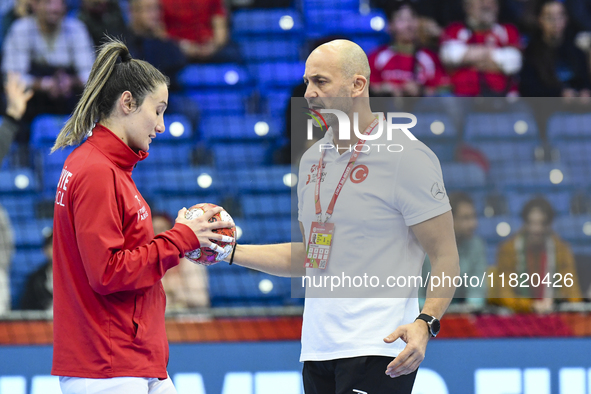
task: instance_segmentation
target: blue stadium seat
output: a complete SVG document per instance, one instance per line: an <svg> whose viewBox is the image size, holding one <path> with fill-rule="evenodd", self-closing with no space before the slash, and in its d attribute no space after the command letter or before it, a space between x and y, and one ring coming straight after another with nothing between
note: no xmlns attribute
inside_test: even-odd
<svg viewBox="0 0 591 394"><path fill-rule="evenodd" d="M270 217L258 218L251 218L236 223L241 227L242 235L239 239L240 243L254 243L258 244L263 243L267 243L290 242L292 238L292 220L288 217L282 217L268 216ZM298 239L302 239L300 235Z"/></svg>
<svg viewBox="0 0 591 394"><path fill-rule="evenodd" d="M191 139L193 134L192 127L189 120L183 115L177 114L165 114L164 117L165 128L165 132L157 135L156 141L183 141Z"/></svg>
<svg viewBox="0 0 591 394"><path fill-rule="evenodd" d="M423 112L414 113L417 119L417 125L410 129L410 130L416 138L426 143L426 141L443 141L456 140L458 136L457 130L452 120L448 115L443 113Z"/></svg>
<svg viewBox="0 0 591 394"><path fill-rule="evenodd" d="M242 37L239 42L241 53L246 62L253 63L284 61L298 61L300 58L300 52L303 45L302 41L297 38L290 38L286 39L276 38L259 38L246 40Z"/></svg>
<svg viewBox="0 0 591 394"><path fill-rule="evenodd" d="M200 133L202 138L207 141L234 140L256 140L280 137L282 133L279 122L271 117L262 115L249 115L240 116L211 116L203 117L200 125Z"/></svg>
<svg viewBox="0 0 591 394"><path fill-rule="evenodd" d="M533 116L526 112L509 112L505 113L472 113L467 115L464 133L464 137L465 141L488 141L527 140L532 140L536 141L538 138L538 128Z"/></svg>
<svg viewBox="0 0 591 394"><path fill-rule="evenodd" d="M319 11L328 10L334 10L359 11L359 0L342 0L338 1L330 0L301 0L302 5L301 6L305 13L314 13Z"/></svg>
<svg viewBox="0 0 591 394"><path fill-rule="evenodd" d="M278 36L294 36L299 34L304 28L300 14L296 11L292 9L262 9L258 10L244 10L234 12L232 16L233 36L240 40L240 37L257 35L262 36L267 36L271 35Z"/></svg>
<svg viewBox="0 0 591 394"><path fill-rule="evenodd" d="M251 72L256 79L258 84L262 89L277 88L290 88L302 82L305 69L305 64L302 62L277 62L275 63L266 63L250 66Z"/></svg>
<svg viewBox="0 0 591 394"><path fill-rule="evenodd" d="M251 82L250 76L246 69L239 65L235 64L219 64L215 65L211 64L209 65L191 65L184 68L178 75L178 80L181 85L188 89L214 88L218 89L223 88L229 88L233 90L237 88L248 86Z"/></svg>
<svg viewBox="0 0 591 394"><path fill-rule="evenodd" d="M149 153L149 157L138 164L138 167L172 166L188 166L191 164L192 146L188 141L181 144L170 144L165 141L160 141L157 139L150 144Z"/></svg>
<svg viewBox="0 0 591 394"><path fill-rule="evenodd" d="M292 198L290 194L268 194L256 195L248 194L241 197L242 210L245 218L248 218L262 216L266 217L271 216L289 216L294 206L292 203ZM295 209L297 210L297 205L295 205Z"/></svg>
<svg viewBox="0 0 591 394"><path fill-rule="evenodd" d="M585 140L591 143L591 114L587 113L583 114L575 114L562 112L558 112L550 117L547 124L547 135L549 143L555 143L560 141L577 140Z"/></svg>
<svg viewBox="0 0 591 394"><path fill-rule="evenodd" d="M561 161L574 166L582 164L589 166L591 166L591 155L588 153L591 152L591 137L589 140L579 141L575 141L571 140L567 141L558 141L554 146L559 150Z"/></svg>
<svg viewBox="0 0 591 394"><path fill-rule="evenodd" d="M525 204L533 198L541 196L548 200L558 215L564 215L568 214L570 209L571 193L568 191L554 191L552 192L546 192L542 193L528 192L523 193L517 192L507 192L506 195L510 212L514 215L520 215Z"/></svg>
<svg viewBox="0 0 591 394"><path fill-rule="evenodd" d="M38 201L38 197L35 195L6 194L5 196L3 193L0 197L0 206L4 207L8 214L10 220L14 222L19 221L27 221L35 218L35 207Z"/></svg>
<svg viewBox="0 0 591 394"><path fill-rule="evenodd" d="M506 163L510 162L516 165L521 165L525 163L533 163L535 159L536 150L540 145L538 141L532 140L526 141L486 141L472 142L469 144L484 153L487 158L490 162L492 167L500 163Z"/></svg>
<svg viewBox="0 0 591 394"><path fill-rule="evenodd" d="M230 186L232 190L238 193L260 193L283 192L289 192L293 189L288 185L291 183L285 181L291 181L289 174L294 173L290 166L273 166L271 167L257 167L259 168L245 167L230 171L222 169L218 172L218 176L222 177Z"/></svg>
<svg viewBox="0 0 591 394"><path fill-rule="evenodd" d="M62 150L62 148L49 155L49 148L45 147L46 148L38 148L38 154L42 167L43 174L42 178L44 194L48 197L54 197L56 192L57 185L61 174L64 163L68 156L75 148L73 147L67 147Z"/></svg>
<svg viewBox="0 0 591 394"><path fill-rule="evenodd" d="M459 189L464 190L478 190L486 187L486 175L483 169L478 165L470 163L444 163L442 166L443 177L446 189L451 190Z"/></svg>
<svg viewBox="0 0 591 394"><path fill-rule="evenodd" d="M243 93L235 92L229 92L213 91L209 92L199 91L191 91L187 93L187 97L197 103L200 109L203 114L232 114L232 115L245 113L247 100L248 100Z"/></svg>
<svg viewBox="0 0 591 394"><path fill-rule="evenodd" d="M279 88L274 88L266 89L262 94L265 104L265 111L268 115L277 119L284 119L287 108L290 103L293 87L294 86Z"/></svg>
<svg viewBox="0 0 591 394"><path fill-rule="evenodd" d="M254 167L268 164L270 160L271 150L271 146L267 144L259 142L254 143L212 143L210 148L213 153L215 167L220 170L245 167Z"/></svg>
<svg viewBox="0 0 591 394"><path fill-rule="evenodd" d="M357 44L363 49L366 54L370 54L380 46L389 43L389 38L387 35L379 33L380 34L370 35L351 36L350 39Z"/></svg>
<svg viewBox="0 0 591 394"><path fill-rule="evenodd" d="M26 282L28 276L40 267L45 261L45 257L42 252L41 248L20 249L19 247L16 251L12 259L12 263L10 267L10 281L11 305L13 310L20 309L20 301L25 290Z"/></svg>
<svg viewBox="0 0 591 394"><path fill-rule="evenodd" d="M197 167L179 166L175 168L145 169L138 171L134 171L133 176L135 183L142 186L141 192L150 194L157 193L163 195L180 195L209 194L225 190L225 185L223 181L212 168L204 167Z"/></svg>
<svg viewBox="0 0 591 394"><path fill-rule="evenodd" d="M565 166L549 163L522 164L517 165L513 162L509 161L503 165L499 165L491 167L490 176L492 181L502 190L516 190L529 191L533 192L567 190L572 187L572 182L570 174L568 170Z"/></svg>
<svg viewBox="0 0 591 394"><path fill-rule="evenodd" d="M208 277L209 281L209 289L210 299L212 307L282 305L286 299L290 297L291 283L289 278L280 278L263 273L242 269L235 269L231 270L227 270L211 271Z"/></svg>
<svg viewBox="0 0 591 394"><path fill-rule="evenodd" d="M521 228L521 220L517 217L512 215L510 216L496 216L488 218L486 217L478 217L478 225L476 233L484 238L489 244L497 244L502 241L503 241L512 236Z"/></svg>
<svg viewBox="0 0 591 394"><path fill-rule="evenodd" d="M561 216L555 219L553 227L554 229L561 237L570 242L589 245L591 241L591 215L582 215L578 216Z"/></svg>
<svg viewBox="0 0 591 394"><path fill-rule="evenodd" d="M20 221L13 223L12 222L14 235L15 244L17 248L26 247L41 247L43 242L44 237L43 234L53 227L53 219L36 219L32 218L27 221Z"/></svg>
<svg viewBox="0 0 591 394"><path fill-rule="evenodd" d="M59 115L51 115L47 114L37 116L33 121L31 125L31 146L39 148L51 147L55 142L57 136L64 125L69 118L69 116Z"/></svg>
<svg viewBox="0 0 591 394"><path fill-rule="evenodd" d="M7 170L0 171L0 194L28 194L36 191L38 187L35 175L31 169L25 168L19 168L21 169Z"/></svg>
<svg viewBox="0 0 591 394"><path fill-rule="evenodd" d="M565 215L569 214L572 197L572 193L567 190L563 190L559 191L545 191L542 193L530 193L508 192L507 197L510 210L514 215L519 215L527 202L537 197L541 197L547 200L552 206L557 215Z"/></svg>
<svg viewBox="0 0 591 394"><path fill-rule="evenodd" d="M586 187L591 186L591 138L588 140L579 139L581 140L560 140L553 144L560 153L560 162L565 163L571 174L573 183L579 185Z"/></svg>
<svg viewBox="0 0 591 394"><path fill-rule="evenodd" d="M305 10L308 27L306 31L308 37L313 38L317 38L330 35L339 34L349 36L353 35L356 36L364 35L377 36L381 34L386 37L387 18L382 11L373 11L363 15L356 11L327 9L313 12L309 12Z"/></svg>

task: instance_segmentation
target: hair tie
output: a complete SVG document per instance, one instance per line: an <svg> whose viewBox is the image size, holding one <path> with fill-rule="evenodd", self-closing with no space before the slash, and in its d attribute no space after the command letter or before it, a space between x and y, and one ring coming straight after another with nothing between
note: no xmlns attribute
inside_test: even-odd
<svg viewBox="0 0 591 394"><path fill-rule="evenodd" d="M130 53L128 52L127 52L121 55L122 62L128 62L132 60L132 57Z"/></svg>

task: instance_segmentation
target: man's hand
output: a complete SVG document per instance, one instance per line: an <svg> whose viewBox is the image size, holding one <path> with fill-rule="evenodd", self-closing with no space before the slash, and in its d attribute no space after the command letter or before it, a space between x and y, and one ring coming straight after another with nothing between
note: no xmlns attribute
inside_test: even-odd
<svg viewBox="0 0 591 394"><path fill-rule="evenodd" d="M7 101L7 106L6 113L16 120L20 120L25 112L26 111L27 103L33 95L33 90L28 88L18 73L10 72L7 75L7 79L5 83L5 90Z"/></svg>
<svg viewBox="0 0 591 394"><path fill-rule="evenodd" d="M388 365L385 373L389 376L393 378L411 373L415 371L423 360L425 355L427 344L430 338L428 327L426 322L422 320L416 320L415 322L398 327L394 332L383 340L387 343L392 343L399 338L403 340L407 344L401 353Z"/></svg>

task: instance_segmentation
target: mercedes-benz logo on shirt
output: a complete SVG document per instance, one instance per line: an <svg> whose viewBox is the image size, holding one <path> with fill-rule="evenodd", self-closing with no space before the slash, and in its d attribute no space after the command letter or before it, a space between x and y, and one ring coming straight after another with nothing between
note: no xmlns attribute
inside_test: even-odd
<svg viewBox="0 0 591 394"><path fill-rule="evenodd" d="M444 188L439 186L438 182L435 182L432 187L431 189L431 193L434 198L438 200L442 200L445 196L445 190Z"/></svg>

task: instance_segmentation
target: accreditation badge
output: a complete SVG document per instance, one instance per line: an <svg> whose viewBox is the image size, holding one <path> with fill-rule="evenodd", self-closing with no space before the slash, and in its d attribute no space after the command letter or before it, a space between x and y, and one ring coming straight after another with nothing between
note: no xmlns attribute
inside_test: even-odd
<svg viewBox="0 0 591 394"><path fill-rule="evenodd" d="M309 234L307 247L306 251L305 268L312 268L325 269L329 259L331 247L334 237L334 223L328 223L312 222L311 229Z"/></svg>

